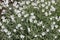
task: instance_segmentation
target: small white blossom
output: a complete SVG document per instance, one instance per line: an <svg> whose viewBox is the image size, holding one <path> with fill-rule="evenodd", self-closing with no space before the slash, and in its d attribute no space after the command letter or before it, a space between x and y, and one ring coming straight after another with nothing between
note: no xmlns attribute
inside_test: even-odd
<svg viewBox="0 0 60 40"><path fill-rule="evenodd" d="M52 14L49 10L49 15L51 15Z"/></svg>
<svg viewBox="0 0 60 40"><path fill-rule="evenodd" d="M60 29L58 29L58 32L60 32Z"/></svg>
<svg viewBox="0 0 60 40"><path fill-rule="evenodd" d="M24 17L28 17L29 15L30 14L25 14Z"/></svg>
<svg viewBox="0 0 60 40"><path fill-rule="evenodd" d="M0 21L0 26L2 26L2 23Z"/></svg>
<svg viewBox="0 0 60 40"><path fill-rule="evenodd" d="M2 16L1 19L5 19L5 16Z"/></svg>
<svg viewBox="0 0 60 40"><path fill-rule="evenodd" d="M44 2L44 0L41 0L41 2Z"/></svg>
<svg viewBox="0 0 60 40"><path fill-rule="evenodd" d="M45 35L47 34L44 32L41 33L43 37Z"/></svg>
<svg viewBox="0 0 60 40"><path fill-rule="evenodd" d="M55 11L57 9L55 7L51 6L50 11Z"/></svg>
<svg viewBox="0 0 60 40"><path fill-rule="evenodd" d="M23 25L19 24L16 26L20 27Z"/></svg>
<svg viewBox="0 0 60 40"><path fill-rule="evenodd" d="M2 6L0 6L0 9L2 9Z"/></svg>
<svg viewBox="0 0 60 40"><path fill-rule="evenodd" d="M9 31L6 29L2 30L7 33Z"/></svg>
<svg viewBox="0 0 60 40"><path fill-rule="evenodd" d="M28 32L31 32L30 28L28 28Z"/></svg>
<svg viewBox="0 0 60 40"><path fill-rule="evenodd" d="M34 19L37 18L33 15L34 16L30 16L30 19Z"/></svg>
<svg viewBox="0 0 60 40"><path fill-rule="evenodd" d="M21 30L24 30L23 27L20 27Z"/></svg>
<svg viewBox="0 0 60 40"><path fill-rule="evenodd" d="M48 14L49 13L45 12L45 16L48 16Z"/></svg>
<svg viewBox="0 0 60 40"><path fill-rule="evenodd" d="M31 19L28 20L31 22L33 22L33 20Z"/></svg>
<svg viewBox="0 0 60 40"><path fill-rule="evenodd" d="M7 35L11 35L11 32L9 31L8 30Z"/></svg>
<svg viewBox="0 0 60 40"><path fill-rule="evenodd" d="M46 29L46 32L49 32L49 29Z"/></svg>
<svg viewBox="0 0 60 40"><path fill-rule="evenodd" d="M45 7L45 4L41 4L42 7Z"/></svg>
<svg viewBox="0 0 60 40"><path fill-rule="evenodd" d="M44 23L42 21L36 24L38 25L39 26L40 26Z"/></svg>
<svg viewBox="0 0 60 40"><path fill-rule="evenodd" d="M45 9L48 9L48 6L46 6Z"/></svg>
<svg viewBox="0 0 60 40"><path fill-rule="evenodd" d="M11 38L11 35L9 35L8 38Z"/></svg>
<svg viewBox="0 0 60 40"><path fill-rule="evenodd" d="M42 28L45 28L45 25L43 25Z"/></svg>
<svg viewBox="0 0 60 40"><path fill-rule="evenodd" d="M46 5L49 3L45 2Z"/></svg>
<svg viewBox="0 0 60 40"><path fill-rule="evenodd" d="M30 3L30 1L26 1L26 4L29 5Z"/></svg>
<svg viewBox="0 0 60 40"><path fill-rule="evenodd" d="M58 28L58 25L55 25L55 28Z"/></svg>
<svg viewBox="0 0 60 40"><path fill-rule="evenodd" d="M18 17L21 17L21 14L19 12Z"/></svg>
<svg viewBox="0 0 60 40"><path fill-rule="evenodd" d="M37 6L37 3L32 2L31 6L32 5L33 6Z"/></svg>
<svg viewBox="0 0 60 40"><path fill-rule="evenodd" d="M42 12L45 12L44 8L43 10L42 8Z"/></svg>
<svg viewBox="0 0 60 40"><path fill-rule="evenodd" d="M16 29L13 29L13 32L16 32Z"/></svg>
<svg viewBox="0 0 60 40"><path fill-rule="evenodd" d="M50 20L54 19L52 18L51 16Z"/></svg>
<svg viewBox="0 0 60 40"><path fill-rule="evenodd" d="M4 22L5 22L8 20L6 19L1 20Z"/></svg>
<svg viewBox="0 0 60 40"><path fill-rule="evenodd" d="M2 25L1 28L4 29L5 27L6 26Z"/></svg>
<svg viewBox="0 0 60 40"><path fill-rule="evenodd" d="M23 39L25 36L21 34L20 37L21 38Z"/></svg>
<svg viewBox="0 0 60 40"><path fill-rule="evenodd" d="M13 9L11 8L10 6L9 10Z"/></svg>
<svg viewBox="0 0 60 40"><path fill-rule="evenodd" d="M55 0L50 1L54 4L55 4Z"/></svg>
<svg viewBox="0 0 60 40"><path fill-rule="evenodd" d="M58 36L55 36L55 40L57 37Z"/></svg>
<svg viewBox="0 0 60 40"><path fill-rule="evenodd" d="M50 0L49 2L48 0L48 6L52 5L51 4Z"/></svg>
<svg viewBox="0 0 60 40"><path fill-rule="evenodd" d="M33 36L35 37L39 36L37 35Z"/></svg>
<svg viewBox="0 0 60 40"><path fill-rule="evenodd" d="M29 14L33 16L35 14L33 13Z"/></svg>
<svg viewBox="0 0 60 40"><path fill-rule="evenodd" d="M34 23L37 23L37 20L34 20Z"/></svg>
<svg viewBox="0 0 60 40"><path fill-rule="evenodd" d="M56 24L56 22L51 23L54 24Z"/></svg>

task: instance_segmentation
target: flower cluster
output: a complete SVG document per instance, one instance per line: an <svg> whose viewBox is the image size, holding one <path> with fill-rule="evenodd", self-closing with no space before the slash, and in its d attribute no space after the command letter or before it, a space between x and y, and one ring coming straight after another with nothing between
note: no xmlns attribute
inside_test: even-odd
<svg viewBox="0 0 60 40"><path fill-rule="evenodd" d="M59 21L60 23L60 15L57 9L59 9L55 6L57 5L57 1L55 0L3 0L3 2L0 2L0 10L2 10L1 14L0 15L3 15L1 16L0 17L1 17L0 20L0 39L3 40L11 40L9 39L14 40L57 40L55 39L59 40L60 34L60 26L59 28L60 24ZM5 36L2 36L3 35Z"/></svg>

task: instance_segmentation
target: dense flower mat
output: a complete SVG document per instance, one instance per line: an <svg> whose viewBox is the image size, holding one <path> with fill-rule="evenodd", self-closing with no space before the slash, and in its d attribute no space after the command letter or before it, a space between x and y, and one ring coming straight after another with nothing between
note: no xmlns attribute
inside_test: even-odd
<svg viewBox="0 0 60 40"><path fill-rule="evenodd" d="M60 0L0 0L0 40L60 40Z"/></svg>

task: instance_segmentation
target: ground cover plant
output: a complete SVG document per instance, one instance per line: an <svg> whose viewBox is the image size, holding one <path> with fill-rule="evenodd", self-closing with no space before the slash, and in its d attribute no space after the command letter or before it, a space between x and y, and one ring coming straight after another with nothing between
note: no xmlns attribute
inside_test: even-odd
<svg viewBox="0 0 60 40"><path fill-rule="evenodd" d="M0 0L0 40L60 40L60 0Z"/></svg>

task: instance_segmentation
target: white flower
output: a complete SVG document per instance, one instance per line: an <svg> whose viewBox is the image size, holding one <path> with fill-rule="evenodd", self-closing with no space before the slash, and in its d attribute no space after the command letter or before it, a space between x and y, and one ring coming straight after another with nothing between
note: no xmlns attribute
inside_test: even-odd
<svg viewBox="0 0 60 40"><path fill-rule="evenodd" d="M46 29L46 32L49 32L49 29Z"/></svg>
<svg viewBox="0 0 60 40"><path fill-rule="evenodd" d="M58 32L60 32L60 29L58 29Z"/></svg>
<svg viewBox="0 0 60 40"><path fill-rule="evenodd" d="M54 27L54 26L55 25L51 24L51 28L53 31Z"/></svg>
<svg viewBox="0 0 60 40"><path fill-rule="evenodd" d="M2 9L2 6L0 6L0 9Z"/></svg>
<svg viewBox="0 0 60 40"><path fill-rule="evenodd" d="M8 30L7 35L11 35L11 32L9 31Z"/></svg>
<svg viewBox="0 0 60 40"><path fill-rule="evenodd" d="M28 17L29 15L30 14L25 14L24 17Z"/></svg>
<svg viewBox="0 0 60 40"><path fill-rule="evenodd" d="M14 6L17 8L19 8L19 5Z"/></svg>
<svg viewBox="0 0 60 40"><path fill-rule="evenodd" d="M23 27L20 27L21 30L24 30Z"/></svg>
<svg viewBox="0 0 60 40"><path fill-rule="evenodd" d="M19 24L16 26L20 27L23 25Z"/></svg>
<svg viewBox="0 0 60 40"><path fill-rule="evenodd" d="M25 36L21 34L20 37L21 38L23 39Z"/></svg>
<svg viewBox="0 0 60 40"><path fill-rule="evenodd" d="M45 9L48 9L48 6L46 6Z"/></svg>
<svg viewBox="0 0 60 40"><path fill-rule="evenodd" d="M10 17L13 21L14 17L15 19L14 15L10 15Z"/></svg>
<svg viewBox="0 0 60 40"><path fill-rule="evenodd" d="M18 16L19 17L23 16L19 13Z"/></svg>
<svg viewBox="0 0 60 40"><path fill-rule="evenodd" d="M30 28L28 28L28 32L31 32Z"/></svg>
<svg viewBox="0 0 60 40"><path fill-rule="evenodd" d="M19 14L20 12L21 11L16 9L14 10L16 14Z"/></svg>
<svg viewBox="0 0 60 40"><path fill-rule="evenodd" d="M43 37L45 35L47 34L44 32L41 33Z"/></svg>
<svg viewBox="0 0 60 40"><path fill-rule="evenodd" d="M9 10L13 9L11 8L10 6Z"/></svg>
<svg viewBox="0 0 60 40"><path fill-rule="evenodd" d="M49 13L45 12L45 16L48 16L48 14Z"/></svg>
<svg viewBox="0 0 60 40"><path fill-rule="evenodd" d="M21 21L24 21L24 19L21 19Z"/></svg>
<svg viewBox="0 0 60 40"><path fill-rule="evenodd" d="M56 22L51 23L54 24L56 24Z"/></svg>
<svg viewBox="0 0 60 40"><path fill-rule="evenodd" d="M4 30L3 31L7 33L8 31L8 30L4 28Z"/></svg>
<svg viewBox="0 0 60 40"><path fill-rule="evenodd" d="M34 23L37 23L37 20L34 20Z"/></svg>
<svg viewBox="0 0 60 40"><path fill-rule="evenodd" d="M11 35L9 35L8 38L11 38Z"/></svg>
<svg viewBox="0 0 60 40"><path fill-rule="evenodd" d="M34 16L32 15L34 15L33 11L30 15Z"/></svg>
<svg viewBox="0 0 60 40"><path fill-rule="evenodd" d="M33 15L34 16L30 16L30 19L34 19L37 18Z"/></svg>
<svg viewBox="0 0 60 40"><path fill-rule="evenodd" d="M32 2L31 6L32 5L33 6L37 6L37 3Z"/></svg>
<svg viewBox="0 0 60 40"><path fill-rule="evenodd" d="M10 1L13 2L13 0Z"/></svg>
<svg viewBox="0 0 60 40"><path fill-rule="evenodd" d="M26 1L26 4L29 5L30 1Z"/></svg>
<svg viewBox="0 0 60 40"><path fill-rule="evenodd" d="M9 2L9 0L5 0L5 4L8 4Z"/></svg>
<svg viewBox="0 0 60 40"><path fill-rule="evenodd" d="M58 28L58 25L55 25L55 28Z"/></svg>
<svg viewBox="0 0 60 40"><path fill-rule="evenodd" d="M46 5L49 3L45 2Z"/></svg>
<svg viewBox="0 0 60 40"><path fill-rule="evenodd" d="M41 1L37 0L37 4L40 3L40 2Z"/></svg>
<svg viewBox="0 0 60 40"><path fill-rule="evenodd" d="M34 0L29 0L32 1Z"/></svg>
<svg viewBox="0 0 60 40"><path fill-rule="evenodd" d="M1 28L4 29L5 27L6 26L2 25Z"/></svg>
<svg viewBox="0 0 60 40"><path fill-rule="evenodd" d="M51 15L52 14L49 10L49 15Z"/></svg>
<svg viewBox="0 0 60 40"><path fill-rule="evenodd" d="M6 22L7 19L4 19L1 21Z"/></svg>
<svg viewBox="0 0 60 40"><path fill-rule="evenodd" d="M2 26L2 23L0 21L0 26Z"/></svg>
<svg viewBox="0 0 60 40"><path fill-rule="evenodd" d="M22 26L21 24L17 24L16 29L17 29Z"/></svg>
<svg viewBox="0 0 60 40"><path fill-rule="evenodd" d="M51 16L50 20L54 19L52 18Z"/></svg>
<svg viewBox="0 0 60 40"><path fill-rule="evenodd" d="M17 5L17 1L14 1L13 6L15 7Z"/></svg>
<svg viewBox="0 0 60 40"><path fill-rule="evenodd" d="M55 7L51 6L50 11L55 11L57 9Z"/></svg>
<svg viewBox="0 0 60 40"><path fill-rule="evenodd" d="M45 28L45 25L43 25L42 28Z"/></svg>
<svg viewBox="0 0 60 40"><path fill-rule="evenodd" d="M57 38L57 36L54 37Z"/></svg>
<svg viewBox="0 0 60 40"><path fill-rule="evenodd" d="M54 4L55 4L55 0L50 1Z"/></svg>
<svg viewBox="0 0 60 40"><path fill-rule="evenodd" d="M28 20L31 22L33 22L33 20L31 19Z"/></svg>
<svg viewBox="0 0 60 40"><path fill-rule="evenodd" d="M35 37L39 36L37 35L33 36Z"/></svg>
<svg viewBox="0 0 60 40"><path fill-rule="evenodd" d="M41 0L41 2L44 2L44 0Z"/></svg>
<svg viewBox="0 0 60 40"><path fill-rule="evenodd" d="M48 0L48 6L52 5L51 4L50 0L49 2Z"/></svg>
<svg viewBox="0 0 60 40"><path fill-rule="evenodd" d="M16 32L16 29L13 29L13 32Z"/></svg>
<svg viewBox="0 0 60 40"><path fill-rule="evenodd" d="M44 23L41 21L38 23L36 24L39 26L40 26Z"/></svg>
<svg viewBox="0 0 60 40"><path fill-rule="evenodd" d="M2 16L1 19L5 19L5 16Z"/></svg>
<svg viewBox="0 0 60 40"><path fill-rule="evenodd" d="M19 7L20 12L22 10L24 9L21 7Z"/></svg>
<svg viewBox="0 0 60 40"><path fill-rule="evenodd" d="M45 9L42 9L42 12L45 12Z"/></svg>
<svg viewBox="0 0 60 40"><path fill-rule="evenodd" d="M45 7L45 4L41 4L42 7Z"/></svg>
<svg viewBox="0 0 60 40"><path fill-rule="evenodd" d="M25 3L25 1L20 2L22 3L19 2L20 6L23 6Z"/></svg>

